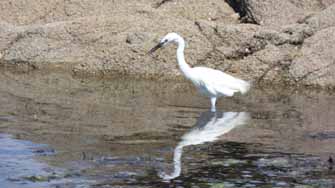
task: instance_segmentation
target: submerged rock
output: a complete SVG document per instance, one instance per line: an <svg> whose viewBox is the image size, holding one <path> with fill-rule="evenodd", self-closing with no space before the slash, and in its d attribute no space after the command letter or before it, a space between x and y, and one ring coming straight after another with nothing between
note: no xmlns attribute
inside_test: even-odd
<svg viewBox="0 0 335 188"><path fill-rule="evenodd" d="M274 167L279 167L277 168L281 167L281 168L285 167L289 167L290 165L288 160L284 158L280 158L268 159L262 158L260 159L256 162L258 166L265 167L271 166Z"/></svg>

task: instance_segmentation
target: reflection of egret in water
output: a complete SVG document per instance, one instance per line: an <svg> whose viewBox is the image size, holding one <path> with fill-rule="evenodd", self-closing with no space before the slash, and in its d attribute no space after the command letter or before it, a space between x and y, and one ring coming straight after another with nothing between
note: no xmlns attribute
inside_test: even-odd
<svg viewBox="0 0 335 188"><path fill-rule="evenodd" d="M206 142L213 142L217 140L220 136L225 134L229 132L233 129L241 125L246 124L250 117L249 113L245 112L226 112L222 113L218 112L203 112L197 122L195 127L191 130L182 136L182 140L179 142L174 151L173 161L174 165L174 169L171 174L167 174L163 172L158 175L165 180L171 180L181 175L181 159L183 148L186 146L202 144Z"/></svg>

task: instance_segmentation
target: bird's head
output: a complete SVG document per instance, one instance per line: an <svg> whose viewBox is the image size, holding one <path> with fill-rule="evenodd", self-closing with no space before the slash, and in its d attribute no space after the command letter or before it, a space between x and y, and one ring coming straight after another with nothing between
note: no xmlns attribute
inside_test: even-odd
<svg viewBox="0 0 335 188"><path fill-rule="evenodd" d="M151 49L148 53L151 54L160 48L163 47L169 43L174 42L178 42L179 38L182 38L176 33L168 33L168 34L164 36L156 46Z"/></svg>

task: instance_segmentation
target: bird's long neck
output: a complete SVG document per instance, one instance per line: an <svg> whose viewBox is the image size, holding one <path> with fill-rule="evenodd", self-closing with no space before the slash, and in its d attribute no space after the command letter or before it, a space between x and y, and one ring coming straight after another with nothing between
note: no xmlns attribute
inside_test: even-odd
<svg viewBox="0 0 335 188"><path fill-rule="evenodd" d="M181 36L177 41L178 46L177 51L177 60L179 67L184 75L188 78L189 78L190 74L191 67L186 63L184 55L185 43L184 39Z"/></svg>

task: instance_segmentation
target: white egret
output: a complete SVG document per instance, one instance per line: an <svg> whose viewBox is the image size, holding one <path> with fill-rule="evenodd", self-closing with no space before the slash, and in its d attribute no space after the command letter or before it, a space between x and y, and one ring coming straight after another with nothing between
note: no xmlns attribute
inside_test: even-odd
<svg viewBox="0 0 335 188"><path fill-rule="evenodd" d="M213 142L219 139L219 137L227 133L236 128L246 124L250 119L250 114L247 112L229 112L219 113L203 112L197 122L195 127L181 137L181 140L175 148L173 158L173 164L174 168L173 172L169 174L162 172L158 175L166 181L174 179L180 176L181 172L181 160L183 148L187 146L203 144L204 143Z"/></svg>
<svg viewBox="0 0 335 188"><path fill-rule="evenodd" d="M177 60L179 67L181 71L187 79L191 80L193 83L202 94L209 97L211 102L211 111L213 112L217 111L215 106L217 98L223 96L233 96L237 91L243 94L248 91L250 87L250 83L240 79L232 76L221 71L205 67L195 67L193 68L188 65L185 60L184 55L185 41L181 36L176 33L169 33L164 37L163 37L159 43L153 48L149 52L150 54L162 47L171 42L178 44L177 53Z"/></svg>

